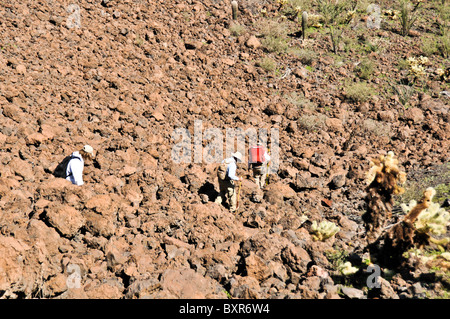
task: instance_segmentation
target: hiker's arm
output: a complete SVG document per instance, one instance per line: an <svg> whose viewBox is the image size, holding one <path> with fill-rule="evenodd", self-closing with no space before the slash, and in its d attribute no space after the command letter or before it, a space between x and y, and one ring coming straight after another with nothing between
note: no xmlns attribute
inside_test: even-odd
<svg viewBox="0 0 450 319"><path fill-rule="evenodd" d="M239 179L236 175L236 171L237 167L236 164L230 164L229 167L228 172L228 176L231 180L235 180L238 181Z"/></svg>

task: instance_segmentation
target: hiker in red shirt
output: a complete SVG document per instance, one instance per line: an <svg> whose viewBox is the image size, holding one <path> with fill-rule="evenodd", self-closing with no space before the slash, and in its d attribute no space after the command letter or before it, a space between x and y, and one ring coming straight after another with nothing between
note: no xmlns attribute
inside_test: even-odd
<svg viewBox="0 0 450 319"><path fill-rule="evenodd" d="M249 168L252 168L253 172L253 175L255 179L255 183L257 184L258 188L263 189L265 185L268 168L268 164L270 160L270 156L260 142L256 146L250 147L249 152Z"/></svg>

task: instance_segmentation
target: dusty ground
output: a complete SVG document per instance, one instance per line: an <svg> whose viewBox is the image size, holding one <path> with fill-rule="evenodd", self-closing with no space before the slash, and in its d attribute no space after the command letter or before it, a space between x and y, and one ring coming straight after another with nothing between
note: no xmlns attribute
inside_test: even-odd
<svg viewBox="0 0 450 319"><path fill-rule="evenodd" d="M436 39L441 21L434 0L408 36L401 36L398 22L383 14L380 29L367 29L367 15L362 8L344 30L335 54L326 28L308 28L305 40L297 36L301 23L278 8L274 1L240 1L238 20L231 19L231 6L225 1L78 1L78 8L69 1L4 1L0 4L0 208L0 270L0 298L371 298L365 279L339 274L338 263L349 260L361 269L365 239L361 216L365 210L365 176L370 159L393 149L408 176L407 201L427 187L436 186L441 204L448 198L449 174L449 84L438 72L450 68L449 60L438 51L427 50L426 75L414 80L405 66L404 59L424 55L423 39ZM218 188L213 163L176 164L171 156L174 129L184 128L193 133L195 120L201 120L204 128L262 128L279 130L280 166L259 198L252 196L255 186L244 162L237 173L244 178L237 217L214 201ZM433 266L411 262L413 268L385 272L380 298L446 298L449 284L447 261L439 257ZM85 185L78 187L50 175L59 161L85 144L93 145L96 159L85 167ZM312 221L332 220L341 230L323 243L311 239ZM281 28L270 45L267 27L272 20ZM438 247L428 247L428 254L439 252ZM393 8L386 0L381 9Z"/></svg>

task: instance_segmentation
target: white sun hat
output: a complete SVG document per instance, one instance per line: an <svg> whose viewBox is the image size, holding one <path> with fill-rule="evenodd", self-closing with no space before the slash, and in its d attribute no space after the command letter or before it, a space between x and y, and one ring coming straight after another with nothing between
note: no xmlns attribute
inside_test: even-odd
<svg viewBox="0 0 450 319"><path fill-rule="evenodd" d="M83 147L83 151L85 151L85 152L90 154L93 155L93 150L92 146L88 145L86 145Z"/></svg>
<svg viewBox="0 0 450 319"><path fill-rule="evenodd" d="M235 157L238 161L242 162L242 154L239 152L234 152L236 153L232 153L231 156Z"/></svg>

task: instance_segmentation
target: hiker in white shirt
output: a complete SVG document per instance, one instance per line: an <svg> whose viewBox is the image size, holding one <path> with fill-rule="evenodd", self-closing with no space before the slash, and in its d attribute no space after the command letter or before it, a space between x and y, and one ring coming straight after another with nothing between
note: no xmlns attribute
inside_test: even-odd
<svg viewBox="0 0 450 319"><path fill-rule="evenodd" d="M232 156L222 161L227 164L226 176L223 180L219 179L219 184L220 194L215 201L218 203L223 203L228 200L229 209L233 214L237 208L237 195L235 187L236 183L234 182L240 181L240 178L236 176L237 162L242 162L242 155L239 151L230 155Z"/></svg>
<svg viewBox="0 0 450 319"><path fill-rule="evenodd" d="M66 179L70 181L74 184L80 186L84 184L83 178L84 162L84 158L93 158L93 148L89 145L85 145L81 151L76 151L72 153L72 158L69 162L67 166L66 175Z"/></svg>

